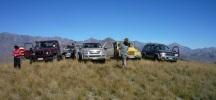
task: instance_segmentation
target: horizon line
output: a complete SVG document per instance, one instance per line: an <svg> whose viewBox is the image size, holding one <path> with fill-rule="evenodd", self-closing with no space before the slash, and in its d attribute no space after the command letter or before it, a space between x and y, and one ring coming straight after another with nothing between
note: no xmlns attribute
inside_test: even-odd
<svg viewBox="0 0 216 100"><path fill-rule="evenodd" d="M43 36L35 35L31 35L24 33L9 32L0 32L0 34L5 34L20 35L34 37L49 38L58 38L65 39L73 41L84 41L90 39L100 40L98 41L103 40L104 40L108 38L110 38L116 41L117 40L117 41L121 41L122 40L112 38L113 37L108 36L101 39L96 38L92 37L90 37L86 39L81 39L79 40L66 37L58 36L54 35L56 36ZM216 48L216 46L211 46L207 47L203 46L205 47L199 47L193 48L189 46L186 46L176 42L164 43L160 42L146 41L147 42L136 40L130 40L132 41L136 41L144 44L149 43L159 43L169 45L174 44L178 44L178 45L192 49L192 50L197 49L212 48ZM126 36L125 38L127 38Z"/></svg>

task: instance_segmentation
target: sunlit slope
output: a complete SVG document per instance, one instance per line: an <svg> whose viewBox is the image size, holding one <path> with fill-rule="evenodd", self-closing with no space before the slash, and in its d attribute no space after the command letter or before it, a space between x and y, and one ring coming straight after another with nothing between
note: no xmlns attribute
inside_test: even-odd
<svg viewBox="0 0 216 100"><path fill-rule="evenodd" d="M133 99L142 100L156 100L160 99L165 100L170 100L180 99L188 100L193 99L216 100L216 64L208 64L192 62L184 62L180 61L176 63L160 62L155 62L146 60L136 61L129 61L128 68L123 70L120 65L121 63L113 60L107 61L106 64L88 62L86 63L80 63L76 61L68 60L63 61L50 63L35 63L31 65L26 61L23 65L21 70L14 70L12 64L4 65L0 65L0 97L6 99L14 99L27 100L38 99L53 100L94 99L105 99L135 100Z"/></svg>

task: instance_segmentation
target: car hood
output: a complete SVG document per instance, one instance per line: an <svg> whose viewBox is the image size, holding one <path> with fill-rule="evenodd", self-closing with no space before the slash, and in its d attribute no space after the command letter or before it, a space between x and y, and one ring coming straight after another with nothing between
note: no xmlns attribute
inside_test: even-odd
<svg viewBox="0 0 216 100"><path fill-rule="evenodd" d="M83 50L88 51L103 51L105 49L101 48L83 48Z"/></svg>
<svg viewBox="0 0 216 100"><path fill-rule="evenodd" d="M133 47L128 47L128 51L141 52L139 50Z"/></svg>
<svg viewBox="0 0 216 100"><path fill-rule="evenodd" d="M170 50L157 50L161 53L175 53Z"/></svg>

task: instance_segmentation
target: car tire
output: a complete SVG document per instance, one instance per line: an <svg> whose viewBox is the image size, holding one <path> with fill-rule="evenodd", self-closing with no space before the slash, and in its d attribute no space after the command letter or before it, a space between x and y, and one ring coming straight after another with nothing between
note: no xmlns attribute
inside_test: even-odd
<svg viewBox="0 0 216 100"><path fill-rule="evenodd" d="M53 56L52 58L47 61L55 62L53 61L58 61L58 57L57 56Z"/></svg>
<svg viewBox="0 0 216 100"><path fill-rule="evenodd" d="M61 61L63 59L61 55L58 55L57 57L57 61Z"/></svg>
<svg viewBox="0 0 216 100"><path fill-rule="evenodd" d="M143 52L142 57L144 59L146 59L146 56Z"/></svg>
<svg viewBox="0 0 216 100"><path fill-rule="evenodd" d="M143 59L142 58L141 56L140 58L136 58L139 60Z"/></svg>
<svg viewBox="0 0 216 100"><path fill-rule="evenodd" d="M160 61L159 57L157 56L159 55L155 55L154 58L155 61Z"/></svg>
<svg viewBox="0 0 216 100"><path fill-rule="evenodd" d="M30 59L29 63L31 64L35 63L33 62L35 61Z"/></svg>
<svg viewBox="0 0 216 100"><path fill-rule="evenodd" d="M104 59L105 60L101 60L101 63L106 63L106 60Z"/></svg>

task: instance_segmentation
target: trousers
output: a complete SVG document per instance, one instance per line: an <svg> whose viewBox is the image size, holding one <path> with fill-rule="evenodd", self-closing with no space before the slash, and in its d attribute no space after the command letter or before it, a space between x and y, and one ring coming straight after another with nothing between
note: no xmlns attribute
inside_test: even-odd
<svg viewBox="0 0 216 100"><path fill-rule="evenodd" d="M20 69L21 67L21 58L14 57L14 68L16 68Z"/></svg>

